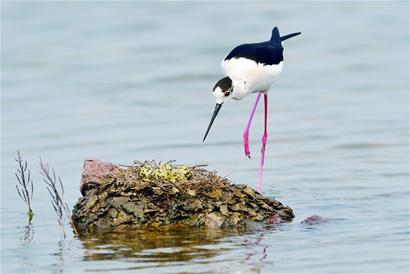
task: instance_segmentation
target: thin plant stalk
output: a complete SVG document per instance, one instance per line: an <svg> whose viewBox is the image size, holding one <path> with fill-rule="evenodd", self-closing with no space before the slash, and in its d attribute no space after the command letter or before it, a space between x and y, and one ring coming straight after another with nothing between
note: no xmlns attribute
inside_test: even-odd
<svg viewBox="0 0 410 274"><path fill-rule="evenodd" d="M17 151L17 157L15 160L17 163L17 170L15 174L17 180L16 187L17 192L21 199L24 201L28 208L27 217L28 215L29 224L31 224L34 215L31 204L33 195L34 188L30 170L28 167L27 161L23 161L20 151Z"/></svg>
<svg viewBox="0 0 410 274"><path fill-rule="evenodd" d="M78 235L78 234L72 221L70 212L68 204L64 200L64 187L62 181L60 177L56 175L55 171L52 167L51 172L47 162L43 162L40 157L40 165L41 173L43 176L43 181L46 183L48 192L49 192L51 199L51 203L57 216L57 220L60 228L63 234L63 237L66 238L66 234L64 226L64 219L67 218L75 234Z"/></svg>

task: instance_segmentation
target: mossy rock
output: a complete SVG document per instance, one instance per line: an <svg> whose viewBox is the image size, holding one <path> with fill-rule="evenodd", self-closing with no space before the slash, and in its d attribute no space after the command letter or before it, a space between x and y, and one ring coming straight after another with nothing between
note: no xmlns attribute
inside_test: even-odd
<svg viewBox="0 0 410 274"><path fill-rule="evenodd" d="M93 187L87 189L83 193L84 197L80 198L73 210L72 220L77 231L81 234L107 230L153 229L176 226L189 226L213 229L236 228L245 229L260 224L260 225L291 221L294 216L292 210L278 201L260 194L246 185L236 185L212 172L199 167L190 167L165 163L144 162L135 164L129 167L120 167L113 169L98 182L93 181Z"/></svg>

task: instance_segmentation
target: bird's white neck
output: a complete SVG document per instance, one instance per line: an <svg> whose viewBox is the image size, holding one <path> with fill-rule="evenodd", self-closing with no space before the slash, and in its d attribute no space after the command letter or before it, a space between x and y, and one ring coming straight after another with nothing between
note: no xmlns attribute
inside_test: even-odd
<svg viewBox="0 0 410 274"><path fill-rule="evenodd" d="M240 79L232 79L233 91L232 98L238 100L244 98L248 93L246 82Z"/></svg>

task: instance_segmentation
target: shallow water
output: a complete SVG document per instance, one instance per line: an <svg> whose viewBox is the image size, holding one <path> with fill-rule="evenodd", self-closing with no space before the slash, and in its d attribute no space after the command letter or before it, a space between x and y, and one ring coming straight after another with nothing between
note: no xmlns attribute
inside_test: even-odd
<svg viewBox="0 0 410 274"><path fill-rule="evenodd" d="M58 2L2 2L2 95L1 104L2 130L1 273L81 273L85 272L202 273L409 273L409 53L408 2L268 3L234 2L227 3L149 2ZM263 120L261 107L255 116L250 135L252 160L243 156L242 135L254 98L226 103L215 123L206 142L201 142L214 105L211 88L221 76L220 61L234 45L268 39L273 25L278 25L283 34L302 30L302 35L285 42L285 69L270 93L269 137L262 190L263 194L273 196L294 209L296 216L294 222L247 234L195 231L176 231L165 234L101 235L84 239L74 238L71 234L63 241L45 188L38 173L38 156L46 159L63 179L68 203L72 206L79 196L79 182L84 159L94 158L127 164L136 159L176 160L188 164L205 164L234 181L256 187ZM14 160L17 149L22 151L35 175L34 224L28 228L24 208L15 191ZM334 222L313 226L299 224L303 219L313 214L340 219Z"/></svg>

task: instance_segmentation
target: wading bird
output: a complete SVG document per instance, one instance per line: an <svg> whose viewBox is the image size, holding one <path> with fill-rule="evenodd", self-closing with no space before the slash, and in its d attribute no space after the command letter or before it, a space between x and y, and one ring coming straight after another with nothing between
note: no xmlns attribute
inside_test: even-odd
<svg viewBox="0 0 410 274"><path fill-rule="evenodd" d="M272 35L269 41L264 42L240 45L233 49L222 62L221 66L226 76L218 81L213 88L213 94L216 100L216 105L211 119L203 140L205 140L214 121L225 100L230 98L238 100L243 98L251 93L257 93L256 100L253 107L247 124L243 134L243 139L245 155L250 158L249 143L249 130L253 116L262 94L264 95L264 131L262 139L261 157L259 166L258 191L260 191L267 138L267 118L268 98L267 94L271 86L281 73L283 64L283 48L281 42L288 39L301 34L300 32L289 34L281 37L278 28L274 27L272 31Z"/></svg>

